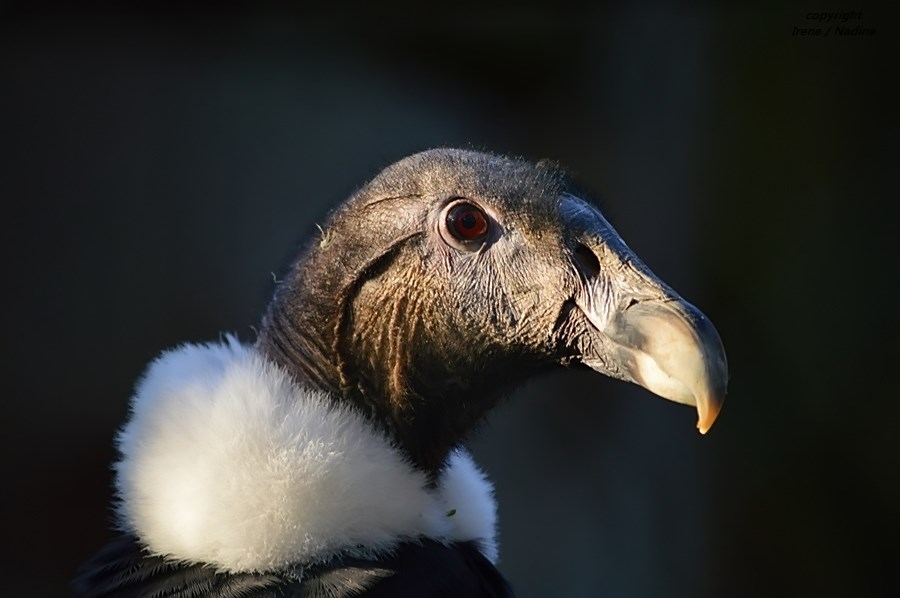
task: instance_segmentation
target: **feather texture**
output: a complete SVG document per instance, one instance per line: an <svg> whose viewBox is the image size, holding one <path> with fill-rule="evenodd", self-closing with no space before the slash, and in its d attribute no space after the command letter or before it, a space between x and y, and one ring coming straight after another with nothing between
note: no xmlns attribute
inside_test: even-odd
<svg viewBox="0 0 900 598"><path fill-rule="evenodd" d="M350 407L342 407L323 393L301 387L253 349L229 338L222 344L186 345L163 354L149 367L133 398L131 418L118 437L122 459L115 465L120 528L140 538L150 553L189 563L200 563L231 572L283 570L297 564L325 563L338 554L370 558L389 552L402 542L428 538L441 542L477 540L490 560L496 560L495 509L491 486L465 451L454 451L436 488L380 433Z"/></svg>
<svg viewBox="0 0 900 598"><path fill-rule="evenodd" d="M496 569L472 542L445 544L427 540L399 545L393 552L375 560L346 557L335 558L330 564L307 567L295 567L276 573L228 573L200 564L190 565L147 554L133 536L125 535L111 543L85 565L73 584L76 594L82 598L196 598L205 597L228 598L349 598L364 593L368 597L416 596L420 598L437 597L501 598L513 596L512 590Z"/></svg>

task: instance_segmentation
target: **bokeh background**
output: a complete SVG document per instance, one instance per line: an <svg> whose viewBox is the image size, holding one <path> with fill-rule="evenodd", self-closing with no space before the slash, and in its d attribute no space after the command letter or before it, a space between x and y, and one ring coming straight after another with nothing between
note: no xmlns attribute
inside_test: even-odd
<svg viewBox="0 0 900 598"><path fill-rule="evenodd" d="M616 228L654 270L715 321L728 351L732 376L726 408L706 438L695 433L693 412L634 387L578 371L564 371L529 384L493 414L470 445L494 480L501 509L501 568L523 596L896 596L900 453L898 446L896 235L898 153L896 47L900 21L883 7L852 4L861 15L843 25L875 29L874 35L807 37L791 35L795 27L828 27L807 17L830 6L683 9L657 2L600 5L564 2L545 7L424 3L406 8L228 9L169 12L133 9L42 11L0 4L0 185L5 263L2 303L5 390L2 423L2 596L64 596L77 565L113 536L109 529L114 432L124 419L133 382L156 353L179 342L215 340L225 330L250 341L273 284L303 240L335 205L384 166L412 152L445 144L560 161L600 197Z"/></svg>

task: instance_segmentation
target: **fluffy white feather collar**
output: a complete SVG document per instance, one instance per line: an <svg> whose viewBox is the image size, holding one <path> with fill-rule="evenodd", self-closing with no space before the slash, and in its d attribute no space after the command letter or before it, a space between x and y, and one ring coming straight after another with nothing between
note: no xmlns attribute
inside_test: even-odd
<svg viewBox="0 0 900 598"><path fill-rule="evenodd" d="M132 400L132 416L117 437L122 459L115 465L119 523L124 530L136 534L153 553L181 561L206 563L228 571L270 571L296 564L324 562L337 555L374 556L394 549L400 542L428 538L443 542L476 540L489 560L497 560L496 512L492 486L465 451L459 449L452 456L435 490L426 487L425 475L411 466L399 451L354 410L337 407L322 393L297 386L286 373L231 337L221 344L187 345L164 353L149 366Z"/></svg>

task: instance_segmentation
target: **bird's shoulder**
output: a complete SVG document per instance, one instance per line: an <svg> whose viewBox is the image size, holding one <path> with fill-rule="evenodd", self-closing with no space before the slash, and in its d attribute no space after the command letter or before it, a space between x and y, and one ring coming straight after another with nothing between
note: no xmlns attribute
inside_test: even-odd
<svg viewBox="0 0 900 598"><path fill-rule="evenodd" d="M514 595L509 585L494 565L482 555L473 542L445 544L429 540L401 544L393 554L380 559L336 558L329 563L268 573L250 572L240 573L222 572L206 565L175 562L147 553L136 538L125 534L110 543L82 568L74 583L76 594L84 598L164 596L175 598L215 597L220 598L273 598L277 597L326 598L399 596L444 597L460 596L501 598Z"/></svg>

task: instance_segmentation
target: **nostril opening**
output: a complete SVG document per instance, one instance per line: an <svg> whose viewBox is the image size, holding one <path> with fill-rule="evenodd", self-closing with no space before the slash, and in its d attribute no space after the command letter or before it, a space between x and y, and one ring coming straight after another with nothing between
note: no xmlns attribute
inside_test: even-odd
<svg viewBox="0 0 900 598"><path fill-rule="evenodd" d="M574 261L586 278L594 278L598 276L600 272L600 264L598 259L594 253L589 248L582 244L579 244L574 251Z"/></svg>
<svg viewBox="0 0 900 598"><path fill-rule="evenodd" d="M632 297L625 308L625 310L627 310L635 305L636 305L640 302L636 299Z"/></svg>

